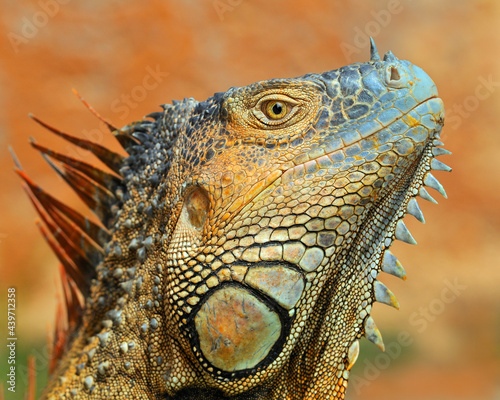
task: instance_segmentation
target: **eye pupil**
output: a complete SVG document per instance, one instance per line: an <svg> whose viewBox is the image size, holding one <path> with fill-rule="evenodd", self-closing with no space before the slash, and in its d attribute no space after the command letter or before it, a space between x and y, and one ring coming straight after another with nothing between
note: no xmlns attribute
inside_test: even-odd
<svg viewBox="0 0 500 400"><path fill-rule="evenodd" d="M274 104L272 108L272 112L276 115L280 115L283 111L283 106L282 104L277 102L277 103Z"/></svg>

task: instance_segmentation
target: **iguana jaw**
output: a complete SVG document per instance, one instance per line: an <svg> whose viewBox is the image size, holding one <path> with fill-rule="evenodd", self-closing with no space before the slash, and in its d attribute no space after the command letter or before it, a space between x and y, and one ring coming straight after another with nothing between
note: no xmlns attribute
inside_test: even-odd
<svg viewBox="0 0 500 400"><path fill-rule="evenodd" d="M357 226L356 233L345 246L345 252L338 252L339 256L332 260L329 268L338 272L331 278L327 278L321 283L322 291L319 297L331 302L331 307L325 308L324 303L319 301L310 315L325 315L330 316L317 325L309 321L309 331L335 332L334 349L340 363L340 376L326 378L324 374L317 374L331 362L323 359L324 355L330 353L324 349L329 345L318 340L300 345L307 353L316 355L313 359L307 360L308 367L301 358L300 366L291 361L289 372L304 376L306 369L310 380L311 396L313 392L319 397L317 391L318 384L315 380L332 380L331 384L324 387L335 387L347 382L349 371L357 357L359 350L358 339L363 335L383 349L384 345L380 333L370 315L372 303L378 301L399 308L398 303L393 294L380 282L375 279L379 273L383 271L405 279L406 275L401 265L389 250L395 238L410 243L415 242L401 220L408 212L420 220L424 220L414 197L423 192L424 182L428 182L431 166L444 170L449 169L434 159L435 155L447 153L435 150L443 122L442 101L433 95L404 115L387 124L384 129L390 130L392 123L404 121L410 132L410 136L419 138L419 144L407 157L405 167L400 167L391 179L387 180L379 192L372 198L373 204L367 208L362 218L364 222ZM422 128L425 132L418 134L421 125L412 121L426 121ZM354 294L341 303L335 300L345 298L345 292ZM336 322L351 321L349 325L340 325ZM384 148L384 143L379 143L380 148Z"/></svg>
<svg viewBox="0 0 500 400"><path fill-rule="evenodd" d="M385 285L376 279L381 271L391 274L402 279L406 279L406 273L398 260L389 250L395 239L411 244L417 244L404 224L403 219L406 214L411 214L420 221L425 221L416 201L417 195L435 203L423 186L430 186L446 197L444 190L437 180L430 174L432 169L447 171L452 170L437 160L436 156L450 153L438 146L443 144L438 140L443 123L442 100L433 97L417 107L429 106L432 111L431 118L435 125L431 130L423 148L405 170L389 182L367 213L364 223L359 227L357 236L352 238L351 246L343 260L334 261L342 265L339 273L331 283L334 289L325 289L329 286L324 284L326 296L335 298L336 293L361 292L361 296L348 299L336 307L336 312L328 313L334 320L343 321L347 320L352 322L346 327L341 339L336 338L337 343L350 343L344 350L340 350L338 356L345 361L344 368L333 379L332 387L346 389L349 371L356 361L359 354L359 339L363 336L384 350L382 337L371 315L372 303L377 301L399 309L399 304L394 295ZM346 275L351 277L350 281L357 289L345 284ZM312 378L310 388L317 395L314 379ZM369 239L362 232L374 232ZM329 329L338 332L333 323ZM388 204L393 206L388 213ZM325 325L317 330L327 329ZM383 221L377 220L383 215ZM325 314L325 310L316 310ZM409 113L401 118L408 118Z"/></svg>

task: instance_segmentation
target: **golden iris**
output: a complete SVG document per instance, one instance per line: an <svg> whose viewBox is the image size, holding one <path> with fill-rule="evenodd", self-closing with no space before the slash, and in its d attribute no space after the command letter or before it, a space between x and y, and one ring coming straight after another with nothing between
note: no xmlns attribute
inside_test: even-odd
<svg viewBox="0 0 500 400"><path fill-rule="evenodd" d="M265 113L267 117L274 120L278 120L281 119L287 115L288 111L288 105L285 103L281 101L277 100L270 100L265 106Z"/></svg>

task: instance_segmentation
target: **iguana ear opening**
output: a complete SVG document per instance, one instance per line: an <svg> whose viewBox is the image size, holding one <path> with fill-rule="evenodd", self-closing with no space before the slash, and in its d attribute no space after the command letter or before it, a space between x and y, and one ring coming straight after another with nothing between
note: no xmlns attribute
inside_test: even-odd
<svg viewBox="0 0 500 400"><path fill-rule="evenodd" d="M210 202L207 193L204 189L200 187L196 187L188 196L184 205L185 210L187 214L189 223L196 229L201 230L205 224L208 214Z"/></svg>

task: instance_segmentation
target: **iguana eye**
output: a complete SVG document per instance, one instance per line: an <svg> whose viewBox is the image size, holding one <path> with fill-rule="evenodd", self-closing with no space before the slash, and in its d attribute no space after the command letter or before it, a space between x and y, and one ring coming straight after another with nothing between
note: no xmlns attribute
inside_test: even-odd
<svg viewBox="0 0 500 400"><path fill-rule="evenodd" d="M266 125L271 125L279 126L286 122L296 114L299 108L300 103L296 100L288 96L281 94L271 94L261 98L253 109L253 113L260 121Z"/></svg>
<svg viewBox="0 0 500 400"><path fill-rule="evenodd" d="M263 111L269 119L276 120L281 119L286 116L290 107L285 103L281 101L277 100L271 100L264 104Z"/></svg>

